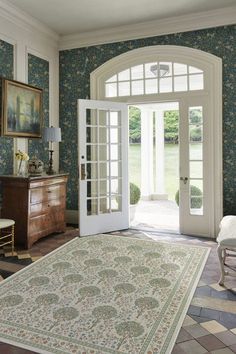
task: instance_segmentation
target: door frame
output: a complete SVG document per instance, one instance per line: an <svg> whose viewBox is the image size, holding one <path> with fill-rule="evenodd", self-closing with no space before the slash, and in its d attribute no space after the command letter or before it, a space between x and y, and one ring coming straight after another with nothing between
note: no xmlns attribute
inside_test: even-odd
<svg viewBox="0 0 236 354"><path fill-rule="evenodd" d="M196 96L204 94L208 96L209 108L209 118L213 128L212 133L209 137L212 148L213 170L213 182L212 189L213 203L214 207L210 219L210 237L214 238L218 235L220 221L223 215L223 175L222 130L222 59L209 53L199 50L182 46L162 45L151 46L135 49L117 56L106 62L95 70L90 75L90 95L91 99L119 101L125 102L130 105L140 103L171 101L177 101L184 100L185 97ZM204 90L178 93L163 93L146 95L122 97L113 97L110 99L105 96L104 84L106 80L117 72L124 70L128 67L156 60L157 57L159 61L171 61L183 63L201 68L204 72L205 78L205 85Z"/></svg>

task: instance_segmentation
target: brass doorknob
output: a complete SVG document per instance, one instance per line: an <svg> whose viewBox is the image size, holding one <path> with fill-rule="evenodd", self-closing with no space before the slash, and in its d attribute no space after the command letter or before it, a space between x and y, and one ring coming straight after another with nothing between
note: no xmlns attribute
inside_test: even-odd
<svg viewBox="0 0 236 354"><path fill-rule="evenodd" d="M188 180L188 177L180 177L180 180L184 182L184 184L186 184Z"/></svg>

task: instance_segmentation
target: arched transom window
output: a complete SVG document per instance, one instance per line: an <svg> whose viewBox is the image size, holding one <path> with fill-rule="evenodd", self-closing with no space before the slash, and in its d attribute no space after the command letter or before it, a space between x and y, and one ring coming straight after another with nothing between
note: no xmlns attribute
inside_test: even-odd
<svg viewBox="0 0 236 354"><path fill-rule="evenodd" d="M105 81L105 97L116 97L163 93L176 92L183 92L197 90L204 90L204 73L201 69L186 64L173 62L166 62L151 62L133 66L117 73Z"/></svg>

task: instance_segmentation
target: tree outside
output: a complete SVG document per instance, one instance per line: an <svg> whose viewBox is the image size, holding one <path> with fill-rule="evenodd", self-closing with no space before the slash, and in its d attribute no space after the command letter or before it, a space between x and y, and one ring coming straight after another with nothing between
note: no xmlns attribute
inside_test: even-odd
<svg viewBox="0 0 236 354"><path fill-rule="evenodd" d="M179 118L179 111L176 110L164 111L164 127L165 131L164 133L165 143L169 143L174 144L178 143ZM129 138L130 144L141 144L141 113L140 109L136 107L130 106L129 111ZM192 141L196 141L196 142L201 140L201 127L202 113L200 109L196 108L191 110L189 120L190 118L190 123L192 127L191 132ZM155 129L153 132L155 138Z"/></svg>
<svg viewBox="0 0 236 354"><path fill-rule="evenodd" d="M141 110L136 107L130 106L129 109L129 138L130 144L140 144L141 142Z"/></svg>

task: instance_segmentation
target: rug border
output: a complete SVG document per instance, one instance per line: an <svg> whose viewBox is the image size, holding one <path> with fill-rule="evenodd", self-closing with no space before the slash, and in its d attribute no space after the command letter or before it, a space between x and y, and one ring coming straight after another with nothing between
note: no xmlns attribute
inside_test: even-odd
<svg viewBox="0 0 236 354"><path fill-rule="evenodd" d="M176 327L174 331L170 342L165 353L166 354L170 354L173 348L181 327L189 306L191 302L198 283L202 274L204 268L208 257L211 250L211 248L206 246L195 245L181 244L182 246L193 248L200 248L205 249L206 253L205 252L204 260L199 270L198 276L196 278L193 286L188 296L188 300L187 300L183 310ZM5 283L11 280L20 273L26 271L37 263L42 261L53 254L62 249L69 244L78 241L77 239L81 238L82 239L88 237L108 236L109 237L121 237L128 240L129 239L140 241L145 241L162 243L167 244L171 242L163 241L164 240L158 241L151 239L145 240L147 239L141 239L133 237L122 235L112 234L108 234L98 233L100 234L86 236L82 237L79 235L52 251L46 255L35 261L31 264L18 271L14 274L8 277L0 282L0 286ZM33 352L41 354L53 354L47 350L36 348L32 346L26 344L20 343L16 345L16 342L12 340L4 338L0 336L0 341L7 344L11 345L15 347L33 351ZM58 349L56 349L62 354L68 354Z"/></svg>
<svg viewBox="0 0 236 354"><path fill-rule="evenodd" d="M198 275L195 280L192 288L188 296L188 300L186 302L181 315L178 322L173 334L170 342L167 348L166 353L167 354L171 353L173 349L180 330L182 326L184 319L187 313L189 307L191 303L192 299L197 287L197 285L200 279L204 268L207 261L209 255L211 251L211 248L209 247L202 247L206 249L206 255L205 253L204 259L198 273Z"/></svg>
<svg viewBox="0 0 236 354"><path fill-rule="evenodd" d="M155 242L167 244L165 243L171 243L171 240L166 241L162 239L162 240L147 239L143 239L126 235L115 234L109 233L98 233L100 234L85 236L80 236L81 240L82 239L86 237L94 237L102 235L105 236L114 236L119 237L121 236L126 239L131 239L139 241ZM197 248L203 248L211 250L211 247L203 245L193 244L194 245L186 244L181 241L182 242L178 242L177 245L181 245L186 247ZM145 233L143 234L148 237Z"/></svg>
<svg viewBox="0 0 236 354"><path fill-rule="evenodd" d="M8 277L0 282L0 288L2 284L6 283L11 280L20 273L25 271L27 268L27 270L31 267L35 265L36 263L40 262L44 259L60 250L70 243L76 242L78 237L79 239L79 236L74 236L76 237L67 242L49 253L43 256L39 259L33 262L29 265L18 271L12 275ZM50 352L46 350L42 350L26 344L20 343L16 345L16 342L12 340L4 338L0 336L0 341L2 341L2 342L13 346L17 348L20 348L32 351L36 353L43 354L51 354ZM61 352L61 354L65 354L66 353Z"/></svg>
<svg viewBox="0 0 236 354"><path fill-rule="evenodd" d="M15 273L11 275L5 279L4 279L0 282L0 286L16 276L16 275L20 274L20 273L25 271L25 270L30 268L37 263L39 263L44 259L48 257L48 256L53 254L57 252L55 251L58 251L63 248L70 243L75 242L77 237L78 239L79 237L80 236L76 236L75 238L67 242L49 253L43 256L39 259L26 266Z"/></svg>

